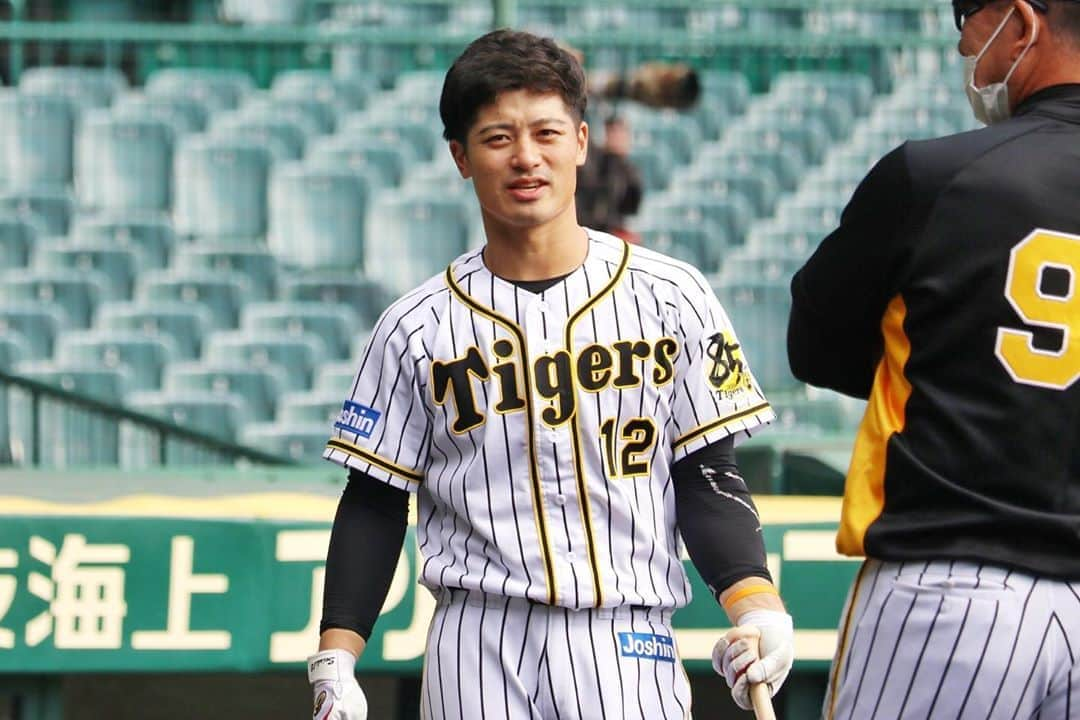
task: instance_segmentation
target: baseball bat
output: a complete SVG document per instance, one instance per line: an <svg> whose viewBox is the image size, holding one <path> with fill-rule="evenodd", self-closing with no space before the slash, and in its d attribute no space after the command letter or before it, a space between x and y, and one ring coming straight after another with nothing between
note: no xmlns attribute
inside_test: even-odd
<svg viewBox="0 0 1080 720"><path fill-rule="evenodd" d="M750 685L749 692L756 720L776 720L776 716L771 702L771 698L768 687L766 683L756 683Z"/></svg>

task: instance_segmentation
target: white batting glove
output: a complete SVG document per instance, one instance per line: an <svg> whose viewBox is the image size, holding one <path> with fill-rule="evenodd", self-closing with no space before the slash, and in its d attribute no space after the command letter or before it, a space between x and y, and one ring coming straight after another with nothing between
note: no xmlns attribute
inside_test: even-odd
<svg viewBox="0 0 1080 720"><path fill-rule="evenodd" d="M756 609L745 613L737 619L737 625L715 644L712 655L712 664L715 671L724 677L731 690L733 698L737 705L746 710L753 709L749 693L750 684L766 683L771 696L775 696L791 669L794 657L793 617L786 613L772 610Z"/></svg>
<svg viewBox="0 0 1080 720"><path fill-rule="evenodd" d="M320 652L308 657L308 678L313 688L314 697L313 720L366 720L368 708L366 698L355 678L354 673L356 658L348 651L341 649L333 649Z"/></svg>

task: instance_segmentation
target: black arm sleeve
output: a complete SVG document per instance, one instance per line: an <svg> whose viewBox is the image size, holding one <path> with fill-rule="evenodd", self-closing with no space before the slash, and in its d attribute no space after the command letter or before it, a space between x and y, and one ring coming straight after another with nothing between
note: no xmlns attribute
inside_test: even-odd
<svg viewBox="0 0 1080 720"><path fill-rule="evenodd" d="M766 556L759 518L748 489L736 466L733 438L729 437L694 452L674 464L672 470L675 491L677 523L692 562L715 595L741 579L754 576L772 580L766 562Z"/></svg>
<svg viewBox="0 0 1080 720"><path fill-rule="evenodd" d="M356 470L350 470L349 479L340 501L333 525L326 565L323 610L320 632L333 628L344 628L357 632L367 641L370 636L390 586L402 547L407 523L409 493L382 482Z"/></svg>
<svg viewBox="0 0 1080 720"><path fill-rule="evenodd" d="M896 291L895 269L909 219L912 200L911 184L903 146L887 154L863 180L843 213L839 227L824 239L803 268L796 273L791 282L792 305L788 328L787 346L791 371L800 380L862 398L868 397L882 352L881 321L887 305Z"/></svg>

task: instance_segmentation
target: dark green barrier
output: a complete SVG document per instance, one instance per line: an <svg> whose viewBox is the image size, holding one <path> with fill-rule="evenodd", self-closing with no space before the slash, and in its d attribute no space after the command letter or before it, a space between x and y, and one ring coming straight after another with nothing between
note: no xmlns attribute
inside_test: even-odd
<svg viewBox="0 0 1080 720"><path fill-rule="evenodd" d="M0 514L0 673L58 673L98 671L264 671L301 662L314 649L321 601L323 566L329 532L327 523L175 517L101 516L99 507L91 514ZM826 667L835 645L835 626L857 563L836 557L833 550L834 523L797 522L799 516L817 519L830 516L840 507L835 499L761 498L762 516L783 519L764 528L770 563L796 622L798 666L805 669ZM430 594L415 583L417 569L415 535L411 527L384 612L360 667L366 672L415 673L420 670L427 626L434 602ZM724 615L694 571L694 602L676 615L677 642L689 670L707 670L711 647L724 628ZM178 498L172 511L164 504L162 515L180 514L195 501ZM318 497L330 517L334 504L332 498Z"/></svg>

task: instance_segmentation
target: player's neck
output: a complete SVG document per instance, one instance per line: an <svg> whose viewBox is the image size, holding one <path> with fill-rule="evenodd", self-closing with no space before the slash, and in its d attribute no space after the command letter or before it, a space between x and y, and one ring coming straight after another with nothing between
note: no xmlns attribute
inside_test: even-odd
<svg viewBox="0 0 1080 720"><path fill-rule="evenodd" d="M583 263L588 253L588 237L584 229L576 223L575 213L567 213L556 222L532 228L509 227L485 217L486 245L484 249L484 263L493 274L508 280L533 281L568 275Z"/></svg>

